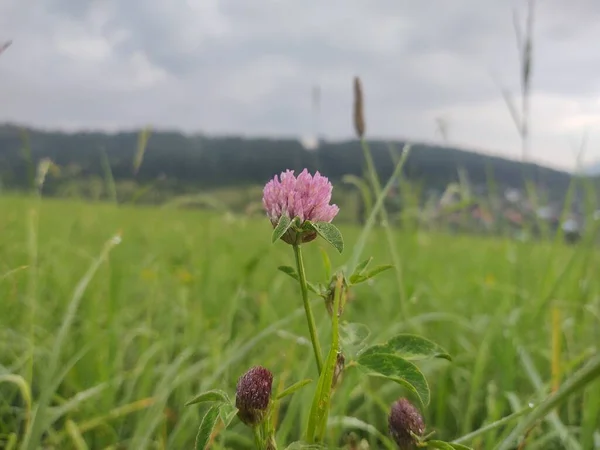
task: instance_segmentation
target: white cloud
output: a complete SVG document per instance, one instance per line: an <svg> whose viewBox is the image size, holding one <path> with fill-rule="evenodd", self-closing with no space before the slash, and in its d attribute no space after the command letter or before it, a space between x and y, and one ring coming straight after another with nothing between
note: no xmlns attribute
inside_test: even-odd
<svg viewBox="0 0 600 450"><path fill-rule="evenodd" d="M384 0L373 2L350 0L287 2L272 0L182 0L141 2L52 0L32 6L18 0L4 0L0 5L0 40L13 38L13 44L0 58L0 74L3 86L0 119L46 126L110 128L149 124L188 131L290 134L301 136L311 132L310 93L314 84L321 86L322 97L320 130L330 138L351 137L351 77L360 74L365 88L368 136L377 137L437 140L435 120L440 117L448 119L450 138L454 143L512 157L519 157L519 139L494 79L514 91L518 90L518 63L510 8L522 1L467 0L416 2ZM594 138L600 128L600 79L596 76L600 69L594 45L600 36L600 4L594 0L581 0L568 6L560 0L538 2L534 45L532 117L532 157L555 166L572 167L574 163L572 144L586 131L590 136L588 158L600 157Z"/></svg>

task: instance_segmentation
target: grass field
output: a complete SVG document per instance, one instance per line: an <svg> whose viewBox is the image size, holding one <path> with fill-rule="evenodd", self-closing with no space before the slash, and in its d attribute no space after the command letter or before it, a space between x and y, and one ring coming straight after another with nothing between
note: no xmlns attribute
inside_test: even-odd
<svg viewBox="0 0 600 450"><path fill-rule="evenodd" d="M234 396L236 379L251 365L262 364L274 371L277 386L316 376L297 283L277 270L277 265L293 265L292 249L281 242L270 245L271 227L267 220L228 218L207 212L130 207L0 196L0 448L51 449L191 449L204 408L183 405L202 389L221 388ZM400 332L418 333L444 346L454 361L434 360L419 365L430 383L432 401L424 413L427 426L441 439L452 440L543 400L597 351L600 343L600 287L598 251L591 246L517 242L510 240L397 231L396 239L402 263L401 272L387 271L370 283L357 287L343 319L370 327L369 342L378 342ZM363 376L349 368L334 396L328 436L330 445L341 445L350 431L371 441L371 448L379 448L373 433L353 427L343 416L359 418L386 435L389 405L404 392L397 384ZM600 384L598 380L576 393L528 431L526 449L600 448ZM286 401L279 412L277 441L282 445L300 439L315 383ZM351 253L338 254L320 240L306 246L305 253L309 280L325 282L320 247L329 254L335 266L344 263ZM252 434L236 420L230 428L216 436L213 448L253 448ZM478 449L491 449L520 422L518 418L462 442ZM383 231L374 230L362 257L374 256L375 263L391 263L389 247ZM119 232L122 236L86 284L85 278L106 245ZM330 328L324 305L317 300L314 313L324 336ZM341 225L349 250L360 230ZM31 439L22 441L27 429Z"/></svg>

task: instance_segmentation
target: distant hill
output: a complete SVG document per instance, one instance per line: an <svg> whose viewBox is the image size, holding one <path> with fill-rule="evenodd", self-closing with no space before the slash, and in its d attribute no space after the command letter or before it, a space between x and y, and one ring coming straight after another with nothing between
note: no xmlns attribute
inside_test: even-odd
<svg viewBox="0 0 600 450"><path fill-rule="evenodd" d="M245 138L232 136L216 137L201 135L188 136L178 132L152 132L139 172L133 175L133 163L138 137L138 132L107 133L97 132L68 133L33 129L22 129L11 124L0 125L0 175L3 185L10 188L24 188L30 185L33 176L29 162L37 163L41 158L48 157L62 168L61 176L48 181L50 191L58 189L67 178L85 179L91 177L105 177L106 157L115 180L145 183L159 179L175 191L191 187L216 187L234 185L262 184L276 173L288 168L299 170L305 167L311 170L319 170L335 181L347 174L362 175L363 157L359 141L333 142L322 142L316 150L306 150L299 140L289 139ZM474 185L485 185L491 175L499 188L509 187L522 188L524 176L533 180L540 186L559 194L565 191L571 178L568 173L540 166L452 148L414 143L405 170L407 178L429 188L444 188L447 184L458 180L458 169L462 168ZM369 141L377 169L383 179L390 177L394 166L387 142ZM405 142L391 142L399 153Z"/></svg>

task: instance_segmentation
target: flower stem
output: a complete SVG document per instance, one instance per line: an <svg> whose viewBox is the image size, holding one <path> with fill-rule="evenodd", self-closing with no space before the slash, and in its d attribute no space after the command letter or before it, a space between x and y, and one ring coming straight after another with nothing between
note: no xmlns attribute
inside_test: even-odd
<svg viewBox="0 0 600 450"><path fill-rule="evenodd" d="M308 290L306 276L300 245L293 245L301 290L308 326L316 361L319 375L320 375L323 367L322 354L317 335L315 322L308 296Z"/></svg>
<svg viewBox="0 0 600 450"><path fill-rule="evenodd" d="M264 444L260 426L256 426L254 427L253 428L253 432L255 444L257 449L260 450L264 450Z"/></svg>

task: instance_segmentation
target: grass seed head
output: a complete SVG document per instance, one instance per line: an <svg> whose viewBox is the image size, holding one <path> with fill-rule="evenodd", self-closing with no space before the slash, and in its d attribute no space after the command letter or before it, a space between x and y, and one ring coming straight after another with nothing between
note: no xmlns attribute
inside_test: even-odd
<svg viewBox="0 0 600 450"><path fill-rule="evenodd" d="M354 106L353 113L354 125L357 136L359 139L363 137L366 130L366 126L364 116L363 94L361 82L359 77L354 77Z"/></svg>

